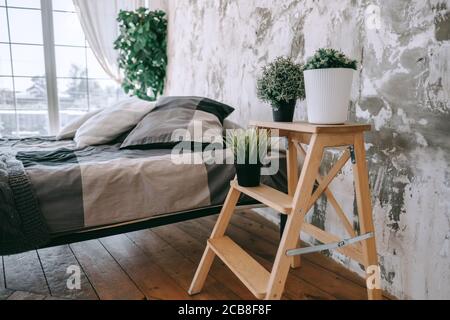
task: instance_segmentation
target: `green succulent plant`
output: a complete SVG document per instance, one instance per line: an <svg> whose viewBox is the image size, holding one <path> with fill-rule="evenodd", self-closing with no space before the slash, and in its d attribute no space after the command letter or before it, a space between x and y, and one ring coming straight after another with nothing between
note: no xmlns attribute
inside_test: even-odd
<svg viewBox="0 0 450 320"><path fill-rule="evenodd" d="M160 10L152 11L142 7L134 11L120 11L117 19L120 29L120 35L114 43L114 48L119 50L119 67L124 71L124 79L122 85L125 92L143 99L152 101L157 99L158 95L162 94L164 89L164 82L166 73L167 57L166 51L167 41L167 20L164 12Z"/></svg>
<svg viewBox="0 0 450 320"><path fill-rule="evenodd" d="M270 149L270 132L265 129L256 129L253 128L249 129L243 129L227 130L225 140L226 146L232 150L236 163L241 164L257 163L261 164Z"/></svg>
<svg viewBox="0 0 450 320"><path fill-rule="evenodd" d="M305 93L303 71L303 66L300 64L294 63L291 58L285 57L278 57L262 69L262 76L257 81L257 97L263 101L270 103L272 107L276 110L286 104L295 102L298 98L302 100L305 98Z"/></svg>
<svg viewBox="0 0 450 320"><path fill-rule="evenodd" d="M342 52L331 48L321 48L316 51L314 55L308 58L304 66L304 70L320 69L333 68L348 68L356 70L357 68L357 61L349 58Z"/></svg>

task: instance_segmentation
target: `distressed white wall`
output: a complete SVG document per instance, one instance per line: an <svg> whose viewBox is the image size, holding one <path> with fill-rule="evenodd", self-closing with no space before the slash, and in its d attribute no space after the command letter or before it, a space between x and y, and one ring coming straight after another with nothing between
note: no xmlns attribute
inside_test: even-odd
<svg viewBox="0 0 450 320"><path fill-rule="evenodd" d="M246 125L250 119L271 120L271 108L256 99L255 83L263 65L280 55L288 55L300 62L320 47L334 47L359 60L363 66L353 83L351 119L373 123L374 130L366 136L377 239L384 289L401 298L450 298L450 111L449 102L450 80L449 66L450 56L450 2L435 0L392 1L346 0L333 1L315 0L292 1L236 0L169 0L169 63L166 93L172 95L201 95L223 101L237 108L231 119ZM346 167L343 174L331 186L351 219L355 220L355 202L350 167ZM322 200L308 217L316 224L344 236L339 223L326 201ZM368 5L376 5L380 10L380 24L367 24ZM302 101L297 107L296 119L305 119L305 106ZM338 256L334 257L360 273L361 268ZM326 158L331 163L333 154Z"/></svg>

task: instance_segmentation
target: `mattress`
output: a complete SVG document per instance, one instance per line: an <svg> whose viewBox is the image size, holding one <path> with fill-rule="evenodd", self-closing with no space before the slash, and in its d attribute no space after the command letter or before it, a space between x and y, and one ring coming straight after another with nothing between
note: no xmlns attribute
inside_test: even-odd
<svg viewBox="0 0 450 320"><path fill-rule="evenodd" d="M51 138L33 138L28 139L0 141L0 152L14 154L16 159L21 160L50 233L58 233L143 219L171 213L219 205L223 203L230 186L230 181L235 175L234 164L182 163L173 160L171 149L127 150L119 149L120 143L76 149L72 140L56 141ZM263 176L263 182L284 191L286 184L285 164L276 175ZM194 151L191 156L197 156Z"/></svg>

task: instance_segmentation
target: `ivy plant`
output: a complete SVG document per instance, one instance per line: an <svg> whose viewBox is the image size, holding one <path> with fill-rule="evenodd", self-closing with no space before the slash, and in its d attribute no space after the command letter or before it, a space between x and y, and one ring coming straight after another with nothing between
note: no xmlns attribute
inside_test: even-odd
<svg viewBox="0 0 450 320"><path fill-rule="evenodd" d="M291 58L285 57L279 57L264 67L263 66L262 75L257 81L257 94L258 98L271 104L272 108L277 109L287 103L291 103L298 99L304 99L305 95L303 71L303 66L300 64L294 63Z"/></svg>
<svg viewBox="0 0 450 320"><path fill-rule="evenodd" d="M120 28L120 35L114 43L114 48L119 50L119 67L124 71L124 77L122 85L125 92L143 99L152 101L157 99L158 95L163 94L167 62L167 56L166 52L167 42L167 20L164 12L160 10L154 11L141 7L134 11L130 11L120 10L117 20Z"/></svg>
<svg viewBox="0 0 450 320"><path fill-rule="evenodd" d="M317 50L313 56L308 58L304 66L304 70L320 69L333 68L348 68L356 70L357 68L357 61L349 58L342 52L331 48L322 48Z"/></svg>

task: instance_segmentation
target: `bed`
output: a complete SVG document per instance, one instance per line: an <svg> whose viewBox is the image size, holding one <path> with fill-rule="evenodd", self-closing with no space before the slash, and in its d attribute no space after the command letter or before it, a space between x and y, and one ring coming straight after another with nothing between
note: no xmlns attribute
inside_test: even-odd
<svg viewBox="0 0 450 320"><path fill-rule="evenodd" d="M85 240L162 225L218 213L229 189L229 183L235 175L234 166L229 164L176 164L171 161L171 149L120 149L120 142L101 145L77 148L72 140L57 141L52 137L21 139L0 139L0 255L16 253L33 249ZM286 184L285 167L282 160L281 170L275 176L263 176L263 182L284 191ZM240 206L253 205L252 200L243 198L239 201ZM19 219L13 216L12 212L18 213Z"/></svg>

